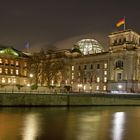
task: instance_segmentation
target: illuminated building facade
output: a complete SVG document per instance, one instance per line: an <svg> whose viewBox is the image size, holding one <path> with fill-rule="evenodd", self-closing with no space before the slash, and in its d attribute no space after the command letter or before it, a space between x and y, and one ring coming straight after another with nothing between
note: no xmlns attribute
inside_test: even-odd
<svg viewBox="0 0 140 140"><path fill-rule="evenodd" d="M129 92L140 92L140 35L132 30L125 30L121 31L115 32L109 35L109 47L105 50L99 42L94 39L83 39L74 44L74 46L72 49L68 49L50 52L45 52L46 59L48 57L50 62L63 65L56 75L54 73L50 82L52 86L60 87L69 86L71 87L72 91L81 92L93 92L102 91L106 92L107 91L116 92L120 91ZM31 83L28 65L29 57L23 53L12 48L0 47L0 85L10 85L17 84L25 86ZM46 86L49 84L43 79L46 79L42 67L42 71L39 67L39 72L42 72L42 74L39 73L40 77L38 79L38 86ZM43 63L48 61L44 61L41 56L41 64L38 66L43 66ZM53 74L52 69L56 67L52 67L48 71L49 75L51 70ZM35 73L31 73L33 74L32 79L35 79ZM50 66L49 62L47 65ZM44 69L46 73L47 70ZM30 84L35 84L34 82Z"/></svg>
<svg viewBox="0 0 140 140"><path fill-rule="evenodd" d="M21 52L15 49L10 47L0 46L0 83L1 87L3 85L21 85L23 86L27 84L28 82L28 68L27 70L28 64L28 56Z"/></svg>
<svg viewBox="0 0 140 140"><path fill-rule="evenodd" d="M140 35L135 32L131 30L125 30L123 31L115 32L110 34L109 37L109 47L107 51L104 51L97 41L90 43L89 44L85 42L85 49L83 45L82 51L81 49L83 55L79 56L81 57L76 57L71 60L71 84L74 91L83 91L87 92L102 91L110 91L114 92L119 91L136 92L140 92ZM95 51L96 49L101 51ZM91 48L92 44L94 44L93 47L92 46ZM81 46L79 46L80 50Z"/></svg>

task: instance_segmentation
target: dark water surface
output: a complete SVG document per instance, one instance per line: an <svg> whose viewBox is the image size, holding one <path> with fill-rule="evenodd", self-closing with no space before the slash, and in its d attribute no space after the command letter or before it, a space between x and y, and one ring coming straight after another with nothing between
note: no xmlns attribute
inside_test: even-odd
<svg viewBox="0 0 140 140"><path fill-rule="evenodd" d="M0 140L140 140L140 107L73 107L69 108L63 107L51 107L47 108L44 107L40 108L0 108Z"/></svg>

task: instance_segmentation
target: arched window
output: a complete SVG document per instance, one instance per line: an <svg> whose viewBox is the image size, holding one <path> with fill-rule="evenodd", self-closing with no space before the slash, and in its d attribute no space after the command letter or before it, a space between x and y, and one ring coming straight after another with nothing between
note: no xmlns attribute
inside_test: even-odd
<svg viewBox="0 0 140 140"><path fill-rule="evenodd" d="M116 68L123 68L123 61L122 60L118 60L117 62L116 60L115 67Z"/></svg>

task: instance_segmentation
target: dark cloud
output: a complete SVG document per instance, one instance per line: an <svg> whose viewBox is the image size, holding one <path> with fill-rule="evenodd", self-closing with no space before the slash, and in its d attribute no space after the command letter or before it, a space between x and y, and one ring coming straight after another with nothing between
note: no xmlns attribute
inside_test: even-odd
<svg viewBox="0 0 140 140"><path fill-rule="evenodd" d="M105 0L101 1L101 0L45 0L26 0L22 1L18 0L6 0L0 3L0 44L4 44L11 45L19 49L23 49L26 41L30 42L32 50L37 50L42 47L44 48L48 48L54 44L60 44L57 42L64 42L61 40L65 40L78 36L90 34L94 34L94 39L97 35L97 40L107 47L107 36L113 31L119 30L114 26L118 20L124 16L126 17L126 23L127 28L131 28L138 32L139 34L140 30L139 26L140 24L140 19L139 21L140 12L139 8L140 2L137 0L130 1L126 0ZM58 47L61 48L61 46Z"/></svg>

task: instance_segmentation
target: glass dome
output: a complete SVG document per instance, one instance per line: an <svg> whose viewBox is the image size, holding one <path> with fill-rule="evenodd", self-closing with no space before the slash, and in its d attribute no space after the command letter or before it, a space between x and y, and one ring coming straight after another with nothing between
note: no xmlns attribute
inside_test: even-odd
<svg viewBox="0 0 140 140"><path fill-rule="evenodd" d="M89 54L100 53L104 51L103 47L99 44L99 42L93 39L83 39L79 41L78 41L75 46L79 48L81 52L85 55Z"/></svg>

